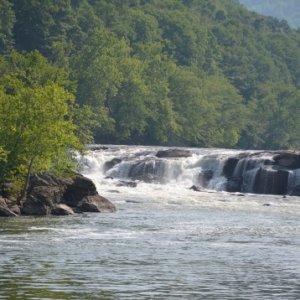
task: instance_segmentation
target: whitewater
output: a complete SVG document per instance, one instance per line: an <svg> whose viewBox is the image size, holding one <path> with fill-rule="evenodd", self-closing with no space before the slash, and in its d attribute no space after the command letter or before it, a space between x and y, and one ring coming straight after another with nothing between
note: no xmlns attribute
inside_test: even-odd
<svg viewBox="0 0 300 300"><path fill-rule="evenodd" d="M251 176L246 193L229 193L224 190L226 180L222 173L227 157L243 152L238 150L184 148L193 154L187 157L156 158L157 152L167 148L136 146L93 145L85 156L76 156L81 173L93 180L100 194L114 203L119 211L112 214L96 214L90 213L69 217L46 217L40 218L28 217L0 220L0 299L300 299L300 208L299 197L272 195L258 195L251 192ZM199 183L199 172L211 170L209 183ZM201 186L199 191L192 190L191 186ZM255 164L260 165L263 161L261 156ZM242 166L237 166L235 172L241 172Z"/></svg>

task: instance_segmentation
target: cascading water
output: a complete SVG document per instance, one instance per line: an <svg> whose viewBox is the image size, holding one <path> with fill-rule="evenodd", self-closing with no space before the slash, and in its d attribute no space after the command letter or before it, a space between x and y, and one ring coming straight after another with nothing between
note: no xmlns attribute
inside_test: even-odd
<svg viewBox="0 0 300 300"><path fill-rule="evenodd" d="M290 170L277 165L273 159L276 154L271 152L263 152L217 149L182 148L178 149L170 148L168 149L180 153L163 156L165 148L159 147L133 146L102 146L99 150L95 149L90 151L87 155L78 158L82 173L91 178L102 188L123 185L133 186L140 185L146 188L145 184L152 185L162 185L172 191L181 189L210 190L249 193L274 194L287 194L299 185L299 172L295 170Z"/></svg>
<svg viewBox="0 0 300 300"><path fill-rule="evenodd" d="M191 155L188 157L178 157L160 158L156 156L157 151L163 148L118 146L112 146L105 150L91 151L85 156L79 159L82 173L94 179L102 184L116 184L120 181L127 182L131 181L155 184L162 184L186 188L196 185L201 188L205 188L213 190L224 190L224 186L226 179L222 174L224 164L227 158L233 155L237 155L240 151L230 150L225 150L221 151L218 149L188 149Z"/></svg>
<svg viewBox="0 0 300 300"><path fill-rule="evenodd" d="M248 190L255 189L270 191L289 175L291 193L300 182L300 167L295 157L289 158L285 152L281 159L273 159L276 154L216 149L183 149L190 151L191 156L164 157L156 154L163 148L132 146L100 146L94 148L83 157L78 156L81 172L94 181L100 194L116 204L117 212L113 214L86 213L74 216L58 217L0 219L0 267L1 271L0 290L0 299L149 299L282 299L293 300L299 298L300 259L299 255L300 235L300 203L298 197L218 192L211 191L216 188L221 191L228 188L228 181L235 180ZM189 188L193 185L203 189L200 193ZM266 163L264 156L273 160Z"/></svg>

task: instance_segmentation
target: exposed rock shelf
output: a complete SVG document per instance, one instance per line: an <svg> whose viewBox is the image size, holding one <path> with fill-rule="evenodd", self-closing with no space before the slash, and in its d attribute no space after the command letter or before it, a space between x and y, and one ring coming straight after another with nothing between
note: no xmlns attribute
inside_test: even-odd
<svg viewBox="0 0 300 300"><path fill-rule="evenodd" d="M61 178L49 173L44 173L42 174L37 174L31 177L26 199L19 206L15 206L15 202L0 196L0 216L4 216L31 215L41 216L50 215L71 215L75 213L92 212L114 212L116 209L114 205L107 199L99 195L93 182L89 179L79 174L70 179Z"/></svg>
<svg viewBox="0 0 300 300"><path fill-rule="evenodd" d="M248 193L267 194L300 196L300 153L289 151L246 151L219 149L202 149L172 148L168 149L157 147L143 147L115 146L101 151L93 152L85 167L87 170L95 168L88 164L95 162L94 166L99 167L99 177L101 172L105 178L115 179L112 184L118 181L117 186L136 186L140 182L159 184L170 184L185 185L184 188L191 188L196 191L211 190L217 190L240 193Z"/></svg>
<svg viewBox="0 0 300 300"><path fill-rule="evenodd" d="M223 174L227 179L225 189L230 192L246 192L262 194L267 194L284 195L289 194L295 196L300 196L300 153L292 152L261 152L252 154L242 153L237 156L228 158L223 169Z"/></svg>

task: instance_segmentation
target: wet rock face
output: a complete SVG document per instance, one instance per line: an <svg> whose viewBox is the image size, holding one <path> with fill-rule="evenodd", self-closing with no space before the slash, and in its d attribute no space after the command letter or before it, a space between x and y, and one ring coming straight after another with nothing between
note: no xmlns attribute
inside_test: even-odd
<svg viewBox="0 0 300 300"><path fill-rule="evenodd" d="M290 172L288 170L282 169L277 169L276 167L270 166L265 166L260 168L256 176L254 185L253 190L253 192L261 194L266 194L283 195L287 194L288 190L288 180Z"/></svg>
<svg viewBox="0 0 300 300"><path fill-rule="evenodd" d="M300 167L300 154L298 153L294 153L288 152L286 153L282 153L275 156L274 159L276 165L290 169L299 169Z"/></svg>
<svg viewBox="0 0 300 300"><path fill-rule="evenodd" d="M260 152L256 153L248 154L248 156L234 157L228 159L224 165L223 172L223 176L227 177L226 191L233 192L248 192L262 194L266 194L285 195L289 193L295 195L299 195L300 177L299 178L300 160L300 153L284 152L279 153L271 152Z"/></svg>
<svg viewBox="0 0 300 300"><path fill-rule="evenodd" d="M167 150L162 150L157 152L156 157L163 158L173 158L188 157L192 156L192 153L190 151L181 149L169 149Z"/></svg>
<svg viewBox="0 0 300 300"><path fill-rule="evenodd" d="M158 159L145 159L140 161L139 161L133 165L132 166L129 172L128 177L133 180L140 180L146 182L161 182L163 178L165 167L165 165L163 161Z"/></svg>
<svg viewBox="0 0 300 300"><path fill-rule="evenodd" d="M199 173L198 177L198 181L200 185L201 186L205 188L208 186L209 182L213 177L214 174L212 170L206 169L207 170L203 170Z"/></svg>
<svg viewBox="0 0 300 300"><path fill-rule="evenodd" d="M231 177L227 179L226 186L225 188L227 192L235 193L237 192L241 192L242 183L243 179L240 177Z"/></svg>
<svg viewBox="0 0 300 300"><path fill-rule="evenodd" d="M63 202L71 207L76 207L78 204L83 198L87 196L98 195L96 188L93 182L89 179L83 176L78 174L73 180L73 182L67 186L63 195Z"/></svg>
<svg viewBox="0 0 300 300"><path fill-rule="evenodd" d="M227 159L223 168L223 176L225 176L227 178L231 178L233 175L236 167L239 161L239 158L235 157L234 157Z"/></svg>
<svg viewBox="0 0 300 300"><path fill-rule="evenodd" d="M112 212L116 210L115 206L109 201L99 195L93 182L89 179L79 174L76 174L73 179L63 179L50 174L37 174L31 178L27 197L21 208L21 213L25 215L38 215L40 216L53 214L54 215L71 215L75 211L79 213L87 211L104 212ZM91 207L95 207L94 209L86 208L87 206Z"/></svg>
<svg viewBox="0 0 300 300"><path fill-rule="evenodd" d="M104 166L103 169L104 167L104 172L108 171L109 170L115 166L116 165L122 162L122 159L118 158L113 158L112 160L105 162Z"/></svg>

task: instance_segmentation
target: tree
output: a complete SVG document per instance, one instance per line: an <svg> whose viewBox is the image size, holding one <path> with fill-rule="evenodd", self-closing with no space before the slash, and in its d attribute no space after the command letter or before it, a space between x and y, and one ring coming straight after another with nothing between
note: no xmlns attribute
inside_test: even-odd
<svg viewBox="0 0 300 300"><path fill-rule="evenodd" d="M291 85L279 83L268 82L260 85L258 90L257 99L253 99L249 108L249 119L241 140L241 146L246 147L268 149L290 149L288 148L298 149L300 146L299 140L300 124L298 116L296 112L300 111L300 91Z"/></svg>
<svg viewBox="0 0 300 300"><path fill-rule="evenodd" d="M14 53L12 55L17 62L27 62L28 70L13 69L13 67L2 76L0 86L0 147L7 153L6 160L1 162L1 177L5 179L15 179L23 183L23 191L22 196L25 197L29 177L32 172L37 172L51 170L58 172L63 172L70 161L71 157L71 149L80 149L81 146L75 134L76 127L73 123L69 113L70 107L74 102L74 96L63 88L62 84L59 79L54 80L50 77L45 82L42 75L45 70L40 69L39 61L47 61L36 52L24 56ZM18 76L21 71L24 71L23 77ZM48 70L52 68L50 64ZM5 62L9 61L8 57Z"/></svg>
<svg viewBox="0 0 300 300"><path fill-rule="evenodd" d="M5 0L1 0L0 3L0 54L3 53L7 52L11 50L13 46L13 27L15 23L16 17L15 19L15 14L13 10L12 5L9 1Z"/></svg>

